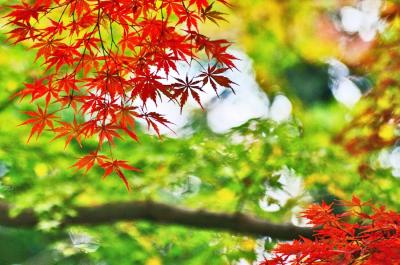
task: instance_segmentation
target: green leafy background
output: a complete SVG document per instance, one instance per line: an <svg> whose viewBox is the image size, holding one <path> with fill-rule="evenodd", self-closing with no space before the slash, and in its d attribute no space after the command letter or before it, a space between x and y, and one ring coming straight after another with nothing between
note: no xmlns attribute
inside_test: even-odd
<svg viewBox="0 0 400 265"><path fill-rule="evenodd" d="M126 222L95 227L73 227L63 230L58 228L58 220L73 213L70 208L79 205L91 206L106 202L150 199L183 207L231 213L239 211L279 223L290 222L293 207L320 200L349 199L353 193L364 199L369 199L394 209L399 210L399 182L389 171L377 168L369 173L367 180L359 175L358 165L366 159L372 164L376 163L376 152L360 158L350 155L331 139L359 109L348 110L333 99L329 90L325 58L339 55L337 43L325 41L315 34L315 25L321 12L329 12L335 9L334 1L284 1L260 0L248 2L238 1L228 17L231 23L222 23L217 30L213 27L206 28L212 35L230 38L253 59L258 81L271 98L278 92L284 92L294 105L292 120L279 124L266 120L252 120L226 134L215 134L207 126L205 112L195 112L190 125L195 134L182 138L157 138L146 133L146 128L139 128L140 144L118 140L116 151L118 156L144 171L140 173L126 173L134 190L128 193L116 175L101 180L102 171L96 168L85 175L70 168L91 146L88 142L82 150L75 141L65 150L63 140L51 141L53 136L48 132L26 144L29 128L19 125L25 118L22 112L32 108L27 99L21 103L9 97L41 72L40 63L34 63L35 54L24 45L10 46L4 33L0 37L0 197L16 206L14 214L25 208L32 208L42 217L38 228L29 230L0 227L0 264L108 264L112 265L139 264L153 265L170 264L233 264L242 257L250 262L255 259L256 238L212 231L205 231L182 227L158 225L146 222ZM285 166L294 170L305 184L304 194L291 199L277 212L269 213L262 210L258 202L265 192L265 182L269 187L282 188L275 173ZM68 233L83 233L93 237L93 246L73 247ZM178 196L173 191L190 183L191 175L201 179L201 185ZM231 138L238 134L253 140L243 143L235 143ZM310 194L311 199L304 200L305 193ZM265 247L273 247L274 240Z"/></svg>

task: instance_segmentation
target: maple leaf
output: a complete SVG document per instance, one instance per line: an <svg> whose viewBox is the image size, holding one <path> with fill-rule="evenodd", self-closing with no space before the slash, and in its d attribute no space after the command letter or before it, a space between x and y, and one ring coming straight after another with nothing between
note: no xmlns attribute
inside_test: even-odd
<svg viewBox="0 0 400 265"><path fill-rule="evenodd" d="M45 97L45 101L46 107L45 105L46 109L52 98L57 98L58 94L57 87L52 84L51 82L51 78L48 77L40 79L36 79L33 83L29 84L25 84L25 89L21 90L22 91L17 92L17 95L21 96L21 99L27 95L31 95L31 102L32 102L40 98ZM44 84L46 80L47 84Z"/></svg>
<svg viewBox="0 0 400 265"><path fill-rule="evenodd" d="M168 89L167 91L168 86L160 82L161 77L155 74L148 71L143 72L138 75L130 80L130 82L134 87L131 92L131 97L134 97L138 95L143 102L144 105L146 105L147 100L151 100L156 103L157 101L157 97L162 93L168 95Z"/></svg>
<svg viewBox="0 0 400 265"><path fill-rule="evenodd" d="M125 92L125 87L127 83L117 70L113 71L100 71L96 73L96 77L84 79L87 81L87 85L89 88L93 88L106 87L105 91L101 91L102 93L110 95L113 99L116 95L123 96L124 96Z"/></svg>
<svg viewBox="0 0 400 265"><path fill-rule="evenodd" d="M174 89L174 98L180 98L181 113L183 107L187 101L189 94L193 97L198 104L203 108L198 91L204 92L200 86L201 82L200 80L195 80L194 78L190 79L187 75L185 79L185 80L179 78L175 78L177 82L178 83L173 83L172 85Z"/></svg>
<svg viewBox="0 0 400 265"><path fill-rule="evenodd" d="M168 124L172 124L171 122L167 120L164 116L158 113L154 112L150 112L148 113L144 113L139 117L143 118L146 122L148 126L148 129L153 128L159 137L161 137L159 129L157 123L162 125L166 127L173 132L173 131L168 125Z"/></svg>
<svg viewBox="0 0 400 265"><path fill-rule="evenodd" d="M16 21L11 23L13 24L13 25L18 27L8 32L9 35L8 40L15 39L14 44L18 43L24 40L29 39L35 40L38 36L37 29L36 29L29 23L25 23L27 24L20 22Z"/></svg>
<svg viewBox="0 0 400 265"><path fill-rule="evenodd" d="M98 51L99 49L98 43L101 41L99 38L92 37L93 33L85 33L83 37L76 40L78 41L75 43L75 47L82 47L82 46L92 54L94 54L94 51Z"/></svg>
<svg viewBox="0 0 400 265"><path fill-rule="evenodd" d="M79 91L77 84L76 76L72 74L67 74L57 80L58 89L63 90L64 90L66 94L68 94L72 91Z"/></svg>
<svg viewBox="0 0 400 265"><path fill-rule="evenodd" d="M71 107L72 108L74 112L78 112L77 105L79 103L82 101L80 96L69 94L70 95L63 96L59 96L55 103L60 103L62 107L63 108L67 108Z"/></svg>
<svg viewBox="0 0 400 265"><path fill-rule="evenodd" d="M67 30L67 28L62 21L59 22L52 19L49 19L52 25L43 30L47 32L43 34L42 37L48 35L53 35L53 36L57 34L62 34L63 32L63 31Z"/></svg>
<svg viewBox="0 0 400 265"><path fill-rule="evenodd" d="M155 112L144 112L148 99L156 104L163 98L179 102L181 110L191 96L201 107L200 93L204 84L209 83L216 90L217 86L231 87L234 83L222 75L222 69L233 69L235 57L229 54L228 48L231 44L226 40L212 40L199 32L199 25L207 20L217 23L223 20L223 14L214 10L214 6L218 4L229 6L228 0L219 0L212 3L207 0L165 0L160 2L153 0L104 0L100 1L78 0L69 1L59 0L37 0L9 6L11 10L5 17L9 26L8 39L16 43L27 40L32 44L30 48L36 50L36 60L41 59L46 69L44 75L25 85L25 88L17 93L20 98L31 97L31 103L39 102L38 111L27 112L31 117L23 124L32 124L32 129L28 141L35 134L40 135L45 127L49 127L55 139L61 138L65 139L65 148L75 138L80 146L87 139L96 137L99 152L106 140L109 144L111 157L115 139L126 135L138 142L139 140L134 130L135 118L145 119L149 129L153 129L160 138L159 125L168 127L170 123L167 118ZM218 66L212 67L206 72L191 79L176 79L172 85L170 81L171 71L178 72L178 64L183 63L190 65L192 61L201 58L206 58L210 61L217 62ZM95 163L102 164L119 160L98 156L96 152L79 160L75 165L78 169L82 168L89 170ZM128 169L126 164L122 162L112 170L123 178L122 172L118 168ZM67 108L74 114L74 121L67 120L67 115L62 115ZM137 100L141 101L142 114L136 113ZM57 112L61 113L55 129L53 123ZM50 105L54 110L51 115L46 112Z"/></svg>
<svg viewBox="0 0 400 265"><path fill-rule="evenodd" d="M139 140L136 134L133 130L135 125L135 118L139 117L139 114L135 111L138 107L128 106L124 106L120 108L115 117L119 122L121 126L121 129L127 133L132 139L138 142Z"/></svg>
<svg viewBox="0 0 400 265"><path fill-rule="evenodd" d="M211 4L205 8L202 9L202 13L201 16L205 22L207 19L218 25L218 21L226 21L227 23L227 20L223 17L224 13L212 10L213 6L214 3Z"/></svg>
<svg viewBox="0 0 400 265"><path fill-rule="evenodd" d="M62 126L54 128L53 131L57 134L54 138L53 140L63 137L64 137L68 138L65 140L65 149L71 141L71 140L75 138L79 145L82 147L81 139L82 135L81 130L81 125L76 122L76 118L74 118L74 120L72 124L71 123L63 122L59 122Z"/></svg>
<svg viewBox="0 0 400 265"><path fill-rule="evenodd" d="M114 172L121 178L125 185L128 190L130 190L131 189L128 182L126 177L125 176L122 171L122 169L139 172L141 172L141 170L131 166L127 164L127 161L121 160L111 160L113 161L108 161L102 162L99 164L105 171L103 177L104 178L105 178L109 175Z"/></svg>
<svg viewBox="0 0 400 265"><path fill-rule="evenodd" d="M81 131L83 135L87 138L89 138L96 134L98 131L98 123L101 121L96 119L92 119L85 122L81 125Z"/></svg>
<svg viewBox="0 0 400 265"><path fill-rule="evenodd" d="M35 3L36 6L40 6L46 8L50 7L50 4L51 6L53 0L36 0Z"/></svg>
<svg viewBox="0 0 400 265"><path fill-rule="evenodd" d="M103 146L102 145L106 139L110 144L114 144L114 138L118 138L121 139L121 137L119 133L116 131L121 128L120 127L110 124L104 124L100 126L97 126L97 130L99 138L99 146Z"/></svg>
<svg viewBox="0 0 400 265"><path fill-rule="evenodd" d="M39 106L37 106L37 111L29 111L23 112L26 114L30 116L32 118L30 118L21 124L19 125L23 125L32 124L32 128L29 136L27 142L29 142L31 138L34 134L37 134L37 138L38 138L46 126L52 129L54 128L52 119L54 119L58 117L53 114L48 114L46 109L44 110Z"/></svg>
<svg viewBox="0 0 400 265"><path fill-rule="evenodd" d="M233 91L232 85L234 84L238 85L236 83L232 81L228 78L222 75L220 74L222 74L228 70L230 69L228 68L217 68L216 64L213 66L211 68L209 64L208 67L207 71L204 71L198 76L203 78L203 85L205 85L208 83L210 83L212 87L218 96L217 89L217 84L223 87L229 88Z"/></svg>
<svg viewBox="0 0 400 265"><path fill-rule="evenodd" d="M76 167L78 171L85 168L85 174L93 167L95 163L103 164L105 160L106 160L109 158L103 155L99 155L97 151L94 151L80 158L72 167Z"/></svg>
<svg viewBox="0 0 400 265"><path fill-rule="evenodd" d="M9 6L13 11L9 13L6 17L12 18L12 21L17 22L29 23L29 20L32 18L38 21L40 11L41 12L45 12L46 10L46 6L40 5L31 5L27 3L24 2L20 5L13 5Z"/></svg>
<svg viewBox="0 0 400 265"><path fill-rule="evenodd" d="M41 39L33 45L32 45L31 49L32 48L38 49L35 60L36 60L42 56L46 59L51 55L53 54L53 53L60 44L61 46L60 39L55 39L51 38L53 39Z"/></svg>
<svg viewBox="0 0 400 265"><path fill-rule="evenodd" d="M36 79L31 83L25 83L25 88L17 92L15 95L20 97L20 100L24 99L26 96L30 95L31 97L31 101L32 103L35 99L39 98L38 93L41 94L41 91L46 91L46 85L44 84L45 78L40 78L42 79Z"/></svg>
<svg viewBox="0 0 400 265"><path fill-rule="evenodd" d="M290 243L281 243L274 249L272 257L262 262L261 265L281 264L282 265L299 265L330 264L334 265L351 264L362 264L366 265L381 264L395 264L400 258L400 243L398 239L400 230L399 224L400 218L400 214L388 211L383 207L376 207L368 202L363 202L358 198L354 196L351 202L349 202L351 207L358 206L364 206L359 210L362 212L355 212L351 209L347 211L339 216L334 214L332 210L332 204L312 205L305 212L304 216L310 219L310 222L315 225L316 232L313 240L304 238L301 238ZM368 214L361 210L368 207L372 214ZM357 218L356 222L347 222L353 218Z"/></svg>
<svg viewBox="0 0 400 265"><path fill-rule="evenodd" d="M200 9L201 11L202 7L208 7L209 5L208 0L190 0L189 4L192 5L192 4L196 4L196 5L199 11Z"/></svg>
<svg viewBox="0 0 400 265"><path fill-rule="evenodd" d="M81 16L81 17L74 20L69 24L66 26L70 28L70 32L69 35L71 36L75 34L76 34L77 37L81 31L90 27L97 23L97 16L94 15L90 13L86 13ZM93 29L93 33L95 32L99 29L95 28Z"/></svg>
<svg viewBox="0 0 400 265"><path fill-rule="evenodd" d="M60 68L64 65L71 66L76 62L78 61L81 56L81 55L75 47L64 44L59 44L61 45L57 45L53 52L49 57L45 63L46 65L47 63L47 70L48 70L54 66L55 66L55 71L58 72Z"/></svg>
<svg viewBox="0 0 400 265"><path fill-rule="evenodd" d="M140 115L135 111L137 108L138 107L130 106L122 106L118 111L116 115L117 120L120 122L121 126L121 127L125 128L130 127L134 127L135 123L135 117L137 117Z"/></svg>
<svg viewBox="0 0 400 265"><path fill-rule="evenodd" d="M72 15L75 13L76 13L78 17L81 17L84 13L89 12L91 11L90 6L88 2L89 1L83 0L76 0L71 3L71 6L72 4L69 15L71 16Z"/></svg>
<svg viewBox="0 0 400 265"><path fill-rule="evenodd" d="M236 67L235 66L234 61L239 59L227 52L228 49L231 45L231 43L226 40L219 40L205 41L203 40L204 44L203 42L204 48L206 53L209 58L213 58L219 63L231 69Z"/></svg>
<svg viewBox="0 0 400 265"><path fill-rule="evenodd" d="M181 3L182 3L181 0L164 0L162 4L162 8L165 8L167 12L167 16L169 17L170 16L172 12L177 15L183 12L184 12L185 8Z"/></svg>
<svg viewBox="0 0 400 265"><path fill-rule="evenodd" d="M185 9L184 12L177 14L178 18L178 20L177 24L179 24L186 23L187 29L190 30L194 27L198 32L198 21L200 18L200 16L194 11L189 11Z"/></svg>

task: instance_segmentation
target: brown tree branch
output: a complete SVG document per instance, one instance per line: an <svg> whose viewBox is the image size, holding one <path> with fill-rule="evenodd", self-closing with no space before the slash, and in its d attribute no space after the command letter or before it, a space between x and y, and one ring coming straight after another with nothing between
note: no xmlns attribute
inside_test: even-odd
<svg viewBox="0 0 400 265"><path fill-rule="evenodd" d="M275 239L288 240L296 239L300 236L311 238L313 234L313 229L299 227L289 224L275 224L258 218L243 214L237 214L217 213L201 210L190 210L150 201L135 201L133 202L125 202L111 203L89 207L79 207L75 209L77 214L76 216L66 218L62 223L63 226L74 225L96 225L107 224L120 221L144 220L156 223L186 226L203 229L228 231L234 233L258 236L268 236ZM32 209L25 210L17 216L13 218L9 217L10 206L4 203L0 203L0 225L12 227L34 227L39 221Z"/></svg>

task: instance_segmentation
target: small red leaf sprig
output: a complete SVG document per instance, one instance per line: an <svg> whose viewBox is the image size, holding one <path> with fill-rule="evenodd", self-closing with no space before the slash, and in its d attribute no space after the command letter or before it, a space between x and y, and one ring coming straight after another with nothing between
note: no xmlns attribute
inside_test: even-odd
<svg viewBox="0 0 400 265"><path fill-rule="evenodd" d="M145 104L150 101L157 104L163 96L177 103L178 108L182 108L191 96L201 106L200 94L209 82L215 91L220 87L231 88L234 83L223 75L227 71L235 68L235 57L228 52L231 43L224 39L212 39L201 33L200 24L210 21L216 23L224 19L224 14L214 9L216 5L231 6L228 0L128 0L36 0L8 6L9 12L5 16L11 29L8 33L9 38L14 44L24 42L37 52L36 59L42 62L45 70L43 76L25 85L24 89L16 94L21 98L30 97L32 103L36 104L36 110L25 112L30 117L23 124L32 126L28 141L34 136L40 136L45 129L54 132L55 139L64 138L66 148L70 142L76 140L81 147L87 139L96 139L98 144L96 150L83 157L75 164L75 168L87 171L96 165L104 169L106 177L113 172L120 177L129 190L129 184L122 170L137 170L125 161L114 158L111 149L114 145L115 140L126 136L138 142L134 123L141 119L159 135L159 126L170 126L168 119L161 114L147 109ZM178 77L171 83L171 73L178 71L176 66L181 63L191 65L197 62L202 68L191 78ZM62 111L72 111L73 118L66 119ZM106 152L103 147L106 142L109 147Z"/></svg>
<svg viewBox="0 0 400 265"><path fill-rule="evenodd" d="M259 265L309 265L313 264L340 265L348 264L367 265L387 265L400 264L400 214L386 209L383 207L377 207L369 202L362 202L358 197L353 197L351 201L343 204L350 209L341 214L333 214L332 204L311 205L302 215L309 220L316 230L313 240L305 238L288 243L280 243L273 251L273 257L266 260Z"/></svg>

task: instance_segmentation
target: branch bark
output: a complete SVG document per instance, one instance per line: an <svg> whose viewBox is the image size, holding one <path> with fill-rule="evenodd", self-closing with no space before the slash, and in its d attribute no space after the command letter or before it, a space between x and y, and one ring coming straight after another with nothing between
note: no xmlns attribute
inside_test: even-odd
<svg viewBox="0 0 400 265"><path fill-rule="evenodd" d="M88 207L79 207L75 209L77 214L76 216L63 219L62 226L77 225L97 225L108 224L120 221L124 221L143 220L161 224L180 225L203 229L226 231L241 234L256 236L268 236L275 239L288 240L296 239L300 236L311 238L313 234L313 229L299 227L289 224L276 224L248 215L237 213L238 214L217 213L201 210L192 210L180 208L161 203L149 201L134 201L132 202L120 202ZM17 216L13 218L9 216L10 206L4 203L0 203L0 225L12 227L33 227L40 221L32 209L25 210Z"/></svg>

